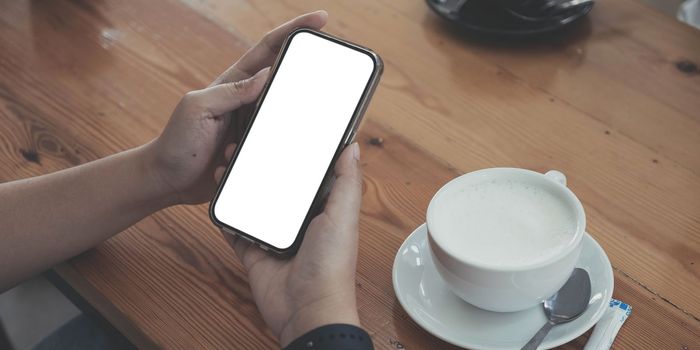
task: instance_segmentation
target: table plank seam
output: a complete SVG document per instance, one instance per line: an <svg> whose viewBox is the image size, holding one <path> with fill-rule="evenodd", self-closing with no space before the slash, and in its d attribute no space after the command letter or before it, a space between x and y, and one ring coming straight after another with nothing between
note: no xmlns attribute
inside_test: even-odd
<svg viewBox="0 0 700 350"><path fill-rule="evenodd" d="M613 269L632 281L641 287L645 290L659 298L661 300L667 303L671 306L679 311L695 320L696 322L700 323L700 318L696 316L692 313L680 307L669 299L663 296L659 293L655 291L640 281L624 271L614 266L613 265Z"/></svg>

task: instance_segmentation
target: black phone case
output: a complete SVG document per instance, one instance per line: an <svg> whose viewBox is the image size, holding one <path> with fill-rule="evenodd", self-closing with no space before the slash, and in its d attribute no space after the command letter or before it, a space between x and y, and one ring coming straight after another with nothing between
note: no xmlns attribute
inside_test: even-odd
<svg viewBox="0 0 700 350"><path fill-rule="evenodd" d="M295 255L301 245L306 230L312 219L322 212L334 181L334 169L336 161L346 146L352 142L358 129L365 111L377 86L383 70L383 64L380 57L370 50L324 33L305 28L300 28L291 33L285 41L274 64L269 78L257 102L250 121L220 183L216 193L210 204L209 213L211 221L228 234L233 234L249 241L264 250L274 253L280 257L290 257ZM261 105L277 72L279 66L294 36L303 32L309 33L362 52L370 56L375 63L374 70L342 138L326 171L324 179L318 189L313 201L295 240L291 246L285 249L280 249L232 227L218 220L214 214L214 208L224 185L251 128Z"/></svg>

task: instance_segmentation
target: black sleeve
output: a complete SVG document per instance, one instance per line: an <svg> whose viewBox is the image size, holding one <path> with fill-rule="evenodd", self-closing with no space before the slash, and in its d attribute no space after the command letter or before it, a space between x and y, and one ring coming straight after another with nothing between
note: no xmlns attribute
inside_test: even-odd
<svg viewBox="0 0 700 350"><path fill-rule="evenodd" d="M290 343L284 350L374 350L372 341L368 333L361 328L353 325L343 324L330 324L315 329L301 336Z"/></svg>

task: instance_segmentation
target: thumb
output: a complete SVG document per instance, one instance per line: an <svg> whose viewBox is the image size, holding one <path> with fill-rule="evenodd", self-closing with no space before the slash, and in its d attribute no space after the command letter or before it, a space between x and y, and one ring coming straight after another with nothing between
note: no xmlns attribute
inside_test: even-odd
<svg viewBox="0 0 700 350"><path fill-rule="evenodd" d="M212 86L200 91L201 104L209 110L214 115L222 115L232 111L246 104L251 103L257 99L261 92L268 78L270 68L268 67L261 70L253 76L247 79Z"/></svg>

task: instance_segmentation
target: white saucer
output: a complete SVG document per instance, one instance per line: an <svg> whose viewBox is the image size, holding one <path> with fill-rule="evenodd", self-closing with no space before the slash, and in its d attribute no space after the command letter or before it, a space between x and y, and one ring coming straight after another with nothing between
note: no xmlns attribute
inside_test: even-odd
<svg viewBox="0 0 700 350"><path fill-rule="evenodd" d="M520 349L537 331L547 321L541 306L519 312L507 313L499 313L479 309L463 301L451 292L438 274L432 261L427 241L427 228L424 223L414 231L403 243L396 256L393 267L393 284L398 300L411 318L423 328L440 339L461 347L480 349ZM571 322L554 327L544 341L539 349L547 349L567 343L586 332L601 318L611 299L613 288L613 274L611 265L604 251L592 237L586 233L583 240L583 248L576 266L587 270L591 279L592 293L588 308L580 317Z"/></svg>

